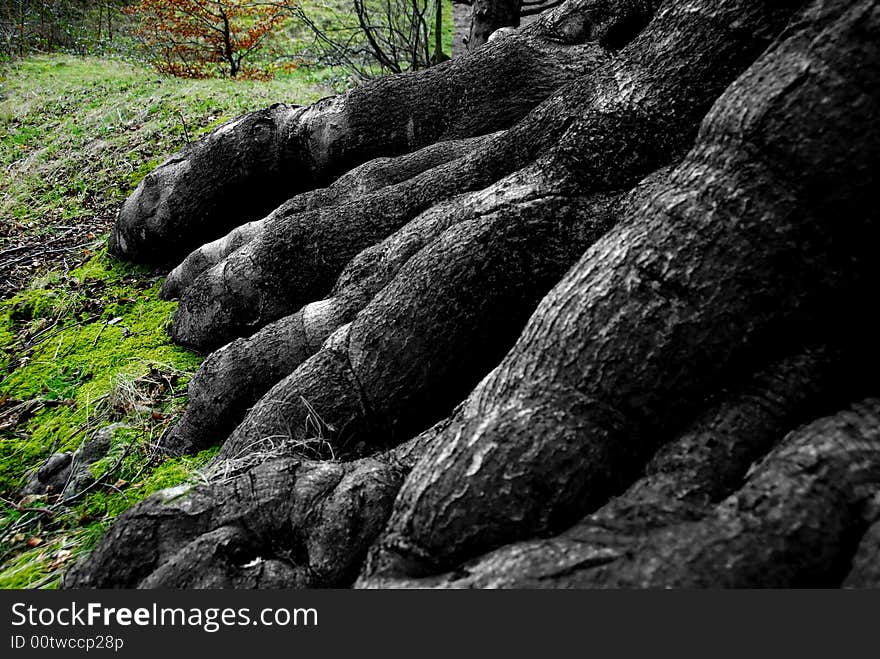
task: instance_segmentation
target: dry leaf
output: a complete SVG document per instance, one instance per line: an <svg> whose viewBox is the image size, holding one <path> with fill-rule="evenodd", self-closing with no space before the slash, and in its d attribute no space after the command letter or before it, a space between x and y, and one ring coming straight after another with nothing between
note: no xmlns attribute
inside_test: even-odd
<svg viewBox="0 0 880 659"><path fill-rule="evenodd" d="M30 494L23 497L17 504L19 508L30 507L36 502L41 501L45 501L48 497L44 494Z"/></svg>

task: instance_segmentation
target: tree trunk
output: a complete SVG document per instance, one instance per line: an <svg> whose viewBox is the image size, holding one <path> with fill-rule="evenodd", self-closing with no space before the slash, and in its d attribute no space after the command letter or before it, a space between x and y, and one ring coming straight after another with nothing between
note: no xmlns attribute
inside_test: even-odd
<svg viewBox="0 0 880 659"><path fill-rule="evenodd" d="M467 43L468 50L472 52L486 43L493 32L504 27L518 27L520 23L521 0L473 0L471 4L471 21Z"/></svg>
<svg viewBox="0 0 880 659"><path fill-rule="evenodd" d="M163 448L176 454L198 450L226 438L210 472L230 476L189 491L156 495L124 515L87 560L68 575L68 586L438 586L860 586L877 584L880 405L874 373L880 361L865 300L876 291L878 220L873 198L880 150L880 4L875 0L668 0L664 2L574 0L464 58L413 75L395 76L305 109L277 106L226 125L159 169L124 205L112 245L122 255L150 260L172 243L191 252L166 280L163 293L181 299L171 336L211 353L190 384L191 405ZM258 195L238 198L258 180Z"/></svg>
<svg viewBox="0 0 880 659"><path fill-rule="evenodd" d="M874 183L869 163L880 146L880 132L867 132L855 141L849 130L870 123L880 88L864 86L874 73L870 59L875 53L856 36L863 27L865 8L841 3L835 8L812 6L813 15L765 55L721 97L710 112L688 157L647 204L637 205L620 225L594 246L542 302L515 347L471 395L455 431L432 445L401 491L375 561L383 570L416 574L449 567L480 552L527 535L554 531L602 502L635 476L662 436L695 412L694 405L751 359L797 337L798 327L832 318L828 307L856 288L848 277L862 275L871 259L862 253L863 265L851 272L853 259L875 217L860 201ZM842 211L852 218L845 231L830 221ZM456 507L440 504L454 491ZM523 476L512 479L509 465Z"/></svg>
<svg viewBox="0 0 880 659"><path fill-rule="evenodd" d="M443 25L443 19L442 10L443 4L441 0L436 0L433 31L434 41L434 49L430 60L435 64L445 60L449 57L443 53L443 37L442 33Z"/></svg>

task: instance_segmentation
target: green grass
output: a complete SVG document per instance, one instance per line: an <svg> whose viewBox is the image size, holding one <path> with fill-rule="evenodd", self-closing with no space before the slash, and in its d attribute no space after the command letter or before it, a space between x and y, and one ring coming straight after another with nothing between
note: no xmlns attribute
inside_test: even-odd
<svg viewBox="0 0 880 659"><path fill-rule="evenodd" d="M188 458L164 459L155 452L156 441L183 411L186 381L198 366L201 358L170 343L166 329L176 304L158 299L159 273L114 260L103 247L104 234L119 204L147 172L186 143L232 117L280 100L305 104L330 93L324 71L302 69L275 81L181 80L160 77L149 69L115 61L61 55L28 58L0 71L0 251L25 236L49 240L67 230L93 228L86 244L66 254L53 270L38 273L27 287L0 303L0 588L55 587L72 561L91 549L117 515L153 492L192 479L216 451L210 450ZM64 506L52 494L22 498L18 491L27 478L51 453L74 450L94 433L114 423L109 453L90 468L98 482L71 505Z"/></svg>
<svg viewBox="0 0 880 659"><path fill-rule="evenodd" d="M26 59L0 71L0 162L4 174L0 186L0 217L3 223L35 231L61 223L72 223L95 214L111 215L131 187L165 158L199 135L236 115L280 101L307 103L332 93L322 71L304 70L266 82L248 81L168 79L150 70L122 62L69 56L45 56Z"/></svg>

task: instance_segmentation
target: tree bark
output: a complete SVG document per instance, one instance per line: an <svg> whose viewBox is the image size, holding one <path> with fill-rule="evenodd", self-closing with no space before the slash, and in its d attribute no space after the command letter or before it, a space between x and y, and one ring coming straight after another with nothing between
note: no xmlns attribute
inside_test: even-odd
<svg viewBox="0 0 880 659"><path fill-rule="evenodd" d="M638 482L628 492L556 537L506 546L443 577L423 581L359 583L363 586L505 587L522 588L572 587L683 588L712 587L836 587L841 583L865 524L861 515L867 492L876 491L880 478L880 399L866 399L849 410L816 421L789 435L780 445L750 470L743 486L713 506L703 506L689 497L667 499L648 477ZM715 486L711 478L704 482L709 489ZM713 468L725 469L719 461Z"/></svg>
<svg viewBox="0 0 880 659"><path fill-rule="evenodd" d="M148 257L172 234L193 251L170 276L163 292L181 300L171 335L206 352L232 339L206 360L190 386L191 405L164 448L180 454L224 441L207 486L155 496L126 513L65 583L70 586L356 586L424 587L867 586L877 583L880 404L874 374L880 362L868 306L878 283L876 186L880 133L880 4L875 0L670 0L660 3L575 1L460 60L418 75L394 77L305 110L276 107L223 128L159 172L156 203L142 208L150 183L134 194L116 225L116 250ZM226 195L246 181L272 178L263 207L234 208ZM453 91L454 111L438 124L431 101L440 89ZM515 87L512 73L527 55L526 87Z"/></svg>
<svg viewBox="0 0 880 659"><path fill-rule="evenodd" d="M454 430L435 443L410 475L395 503L395 512L374 554L381 573L421 575L444 569L503 543L564 527L624 486L655 449L657 439L694 411L702 393L713 390L740 366L783 341L790 341L800 322L821 323L824 295L844 296L851 286L853 251L875 219L859 202L874 183L870 163L880 144L880 133L870 130L855 137L852 127L869 125L878 100L875 52L865 40L880 20L866 6L812 5L804 20L721 96L703 124L698 141L682 165L668 177L666 187L594 246L543 301L508 356L472 393ZM853 217L846 230L830 221L842 212ZM454 494L455 506L443 505Z"/></svg>
<svg viewBox="0 0 880 659"><path fill-rule="evenodd" d="M855 588L880 588L880 494L878 492L867 506L863 516L867 523L868 527L861 540L853 558L850 571L843 583L844 587Z"/></svg>

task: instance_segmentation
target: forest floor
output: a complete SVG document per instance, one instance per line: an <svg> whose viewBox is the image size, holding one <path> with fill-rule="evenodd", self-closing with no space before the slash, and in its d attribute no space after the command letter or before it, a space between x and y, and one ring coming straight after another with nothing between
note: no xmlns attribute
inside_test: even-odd
<svg viewBox="0 0 880 659"><path fill-rule="evenodd" d="M191 140L239 114L280 101L305 104L332 93L321 71L302 69L270 82L167 79L147 69L116 61L58 55L34 57L0 69L0 588L54 587L71 562L91 548L116 515L154 491L198 477L198 470L214 453L167 460L155 454L155 442L179 415L185 402L186 379L200 364L200 357L171 344L165 330L176 304L157 299L162 273L117 261L106 254L105 241L119 205L144 175ZM110 437L109 453L90 467L95 483L72 502L62 504L57 493L21 495L22 484L51 454L75 450L102 428Z"/></svg>

